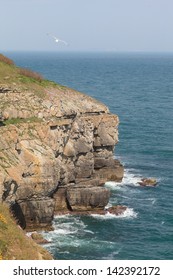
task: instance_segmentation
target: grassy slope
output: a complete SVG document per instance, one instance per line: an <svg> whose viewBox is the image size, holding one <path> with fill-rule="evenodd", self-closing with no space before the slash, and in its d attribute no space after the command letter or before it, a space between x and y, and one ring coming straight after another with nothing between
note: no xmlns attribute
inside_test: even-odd
<svg viewBox="0 0 173 280"><path fill-rule="evenodd" d="M0 84L7 84L13 88L16 87L21 89L19 90L23 90L25 91L29 85L29 90L34 92L37 93L42 89L47 86L55 86L59 87L54 82L43 79L41 80L35 78L34 71L33 74L33 78L32 75L32 71L30 71L29 76L21 74L20 68L15 66L16 65L9 65L1 61L0 62Z"/></svg>
<svg viewBox="0 0 173 280"><path fill-rule="evenodd" d="M48 259L52 259L51 255L43 248L35 243L32 239L26 236L24 231L19 227L16 224L8 209L5 205L0 203L0 259L11 260L25 260Z"/></svg>

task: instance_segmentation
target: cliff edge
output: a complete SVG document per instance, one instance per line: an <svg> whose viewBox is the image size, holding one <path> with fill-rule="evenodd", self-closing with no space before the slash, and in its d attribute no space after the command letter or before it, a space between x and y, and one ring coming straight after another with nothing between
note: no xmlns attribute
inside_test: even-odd
<svg viewBox="0 0 173 280"><path fill-rule="evenodd" d="M17 67L11 62L5 61L0 57L0 170L0 201L7 203L23 228L45 227L51 225L52 220L55 213L69 212L98 211L104 209L108 202L110 194L108 189L103 186L106 181L121 181L123 176L123 167L119 161L114 159L114 148L118 141L118 127L119 121L118 116L111 114L106 106L88 96L71 89L46 80L32 72Z"/></svg>

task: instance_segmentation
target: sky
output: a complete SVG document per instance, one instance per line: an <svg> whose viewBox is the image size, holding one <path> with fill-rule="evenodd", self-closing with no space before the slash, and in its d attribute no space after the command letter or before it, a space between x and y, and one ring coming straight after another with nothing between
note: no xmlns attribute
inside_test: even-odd
<svg viewBox="0 0 173 280"><path fill-rule="evenodd" d="M102 51L133 52L139 51L146 52L173 52L173 0L0 0L1 15L0 18L0 51ZM47 35L47 32L69 43L67 47L62 43L56 43L52 37Z"/></svg>

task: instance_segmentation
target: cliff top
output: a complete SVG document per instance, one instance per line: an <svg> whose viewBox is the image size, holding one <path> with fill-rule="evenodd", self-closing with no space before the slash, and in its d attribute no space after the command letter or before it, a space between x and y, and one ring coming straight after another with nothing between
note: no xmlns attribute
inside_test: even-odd
<svg viewBox="0 0 173 280"><path fill-rule="evenodd" d="M6 120L5 124L12 123L16 123L22 120L29 121L35 121L54 120L58 118L73 116L90 113L91 114L109 112L107 107L96 100L86 95L69 88L44 79L41 75L26 69L19 68L9 59L0 54L0 121Z"/></svg>

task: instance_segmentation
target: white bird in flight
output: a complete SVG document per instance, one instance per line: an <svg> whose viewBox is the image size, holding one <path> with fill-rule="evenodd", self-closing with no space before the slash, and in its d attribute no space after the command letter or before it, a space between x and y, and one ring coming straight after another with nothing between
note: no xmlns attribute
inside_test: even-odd
<svg viewBox="0 0 173 280"><path fill-rule="evenodd" d="M65 41L60 39L49 33L46 34L50 36L55 40L56 43L62 43L66 45L67 47L68 45L69 44Z"/></svg>

